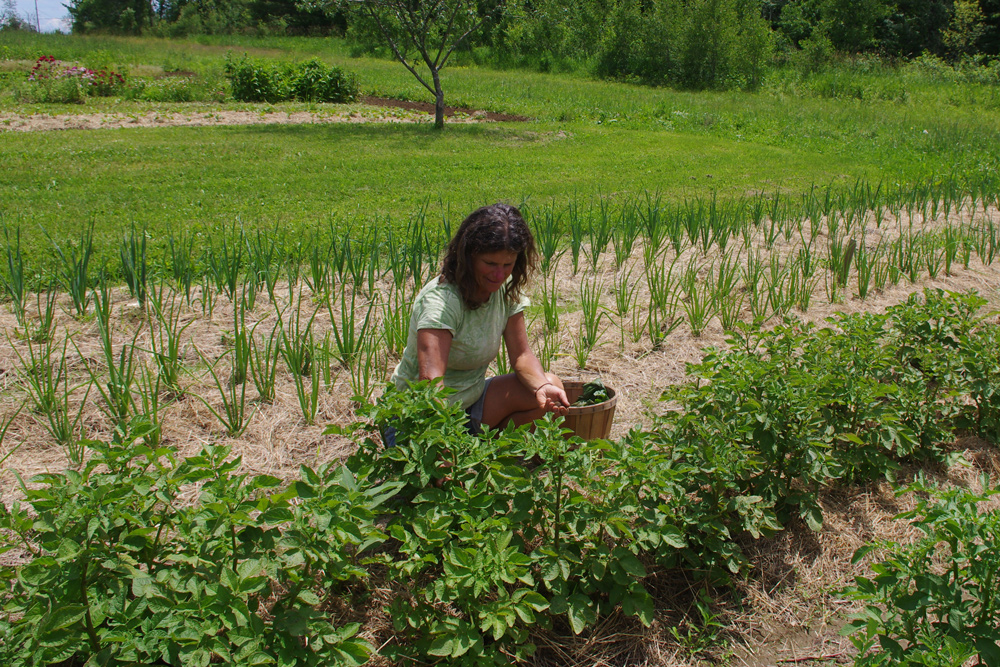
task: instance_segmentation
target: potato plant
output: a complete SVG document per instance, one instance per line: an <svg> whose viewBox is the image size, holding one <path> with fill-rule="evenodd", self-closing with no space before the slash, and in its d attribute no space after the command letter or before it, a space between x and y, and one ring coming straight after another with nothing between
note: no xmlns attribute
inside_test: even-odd
<svg viewBox="0 0 1000 667"><path fill-rule="evenodd" d="M0 551L20 550L22 565L1 568L6 585L0 656L6 665L40 665L72 660L108 665L169 663L201 666L217 660L246 665L361 665L367 660L372 647L356 637L357 622L333 623L323 609L331 594L368 576L358 554L385 538L374 526L375 510L394 486L360 488L347 469L332 466L314 471L303 466L300 480L282 489L277 478L239 473L240 462L223 447L208 447L199 455L178 461L169 448L147 446L156 427L142 417L133 419L112 443L86 442L91 455L83 469L39 476L23 488L26 502L0 508L4 538ZM195 503L181 503L180 494L194 486L198 489Z"/></svg>
<svg viewBox="0 0 1000 667"><path fill-rule="evenodd" d="M897 516L898 520L908 520L924 534L916 543L905 547L897 544L872 544L859 549L853 557L858 561L877 549L886 550L880 561L872 565L873 576L861 576L841 593L847 598L864 603L863 611L845 628L859 652L855 665L867 667L878 665L965 665L972 657L988 667L1000 665L1000 562L994 546L1000 537L1000 512L980 512L979 504L1000 492L985 475L980 481L981 491L958 488L944 489L921 478L899 492L915 492L923 495L915 509Z"/></svg>

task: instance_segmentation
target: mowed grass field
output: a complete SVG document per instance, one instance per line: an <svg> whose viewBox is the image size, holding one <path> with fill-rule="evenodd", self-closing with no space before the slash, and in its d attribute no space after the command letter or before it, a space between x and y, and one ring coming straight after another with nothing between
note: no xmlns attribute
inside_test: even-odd
<svg viewBox="0 0 1000 667"><path fill-rule="evenodd" d="M481 204L498 200L534 204L656 192L673 201L716 193L725 199L774 190L796 197L814 185L850 184L859 179L891 185L994 170L1000 139L1000 118L995 90L988 86L941 80L922 72L839 73L828 80L779 73L758 93L681 92L587 79L581 75L502 71L460 65L443 70L447 104L526 116L527 122L449 124L443 132L415 123L171 127L49 132L2 132L3 123L26 114L205 114L224 109L328 112L337 105L202 103L148 103L93 97L84 105L24 105L9 94L0 94L0 213L6 226L21 226L25 244L42 263L50 248L42 229L57 239L77 239L81 230L95 224L98 252L118 239L123 226L147 227L153 240L178 226L209 230L219 225L278 226L293 230L342 229L388 219L399 225L422 209L454 219ZM396 62L367 57L351 57L346 43L333 39L203 40L186 42L58 36L2 36L0 54L10 69L44 53L85 63L93 54L136 71L175 69L218 80L228 51L296 61L313 55L357 73L362 93L428 102L430 95Z"/></svg>

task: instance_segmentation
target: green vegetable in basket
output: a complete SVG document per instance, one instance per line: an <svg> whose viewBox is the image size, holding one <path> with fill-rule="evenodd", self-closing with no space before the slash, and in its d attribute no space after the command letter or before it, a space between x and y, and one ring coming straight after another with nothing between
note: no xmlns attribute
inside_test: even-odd
<svg viewBox="0 0 1000 667"><path fill-rule="evenodd" d="M585 384L581 396L571 405L575 407L595 405L606 401L610 399L609 391L600 378Z"/></svg>

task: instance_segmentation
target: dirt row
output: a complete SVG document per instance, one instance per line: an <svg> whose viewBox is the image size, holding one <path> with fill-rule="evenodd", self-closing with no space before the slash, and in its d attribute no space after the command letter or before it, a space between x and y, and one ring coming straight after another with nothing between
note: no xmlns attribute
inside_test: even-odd
<svg viewBox="0 0 1000 667"><path fill-rule="evenodd" d="M0 113L0 132L17 132L193 126L226 126L349 123L432 123L434 119L434 106L429 103L365 96L359 104L341 105L324 105L322 109L313 111L243 110L218 110L173 112L153 111L141 113L98 113L32 114ZM527 117L464 108L446 107L445 114L450 123L509 122L527 121Z"/></svg>

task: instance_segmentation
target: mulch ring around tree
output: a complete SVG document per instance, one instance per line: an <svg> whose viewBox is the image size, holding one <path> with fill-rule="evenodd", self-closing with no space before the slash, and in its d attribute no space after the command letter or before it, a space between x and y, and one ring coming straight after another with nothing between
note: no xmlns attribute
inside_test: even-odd
<svg viewBox="0 0 1000 667"><path fill-rule="evenodd" d="M434 114L436 108L432 103L371 96L362 96L360 102L373 106L397 108ZM524 122L532 119L525 116L470 109L471 108L445 106L445 117L452 117L458 114L489 121L510 122Z"/></svg>

